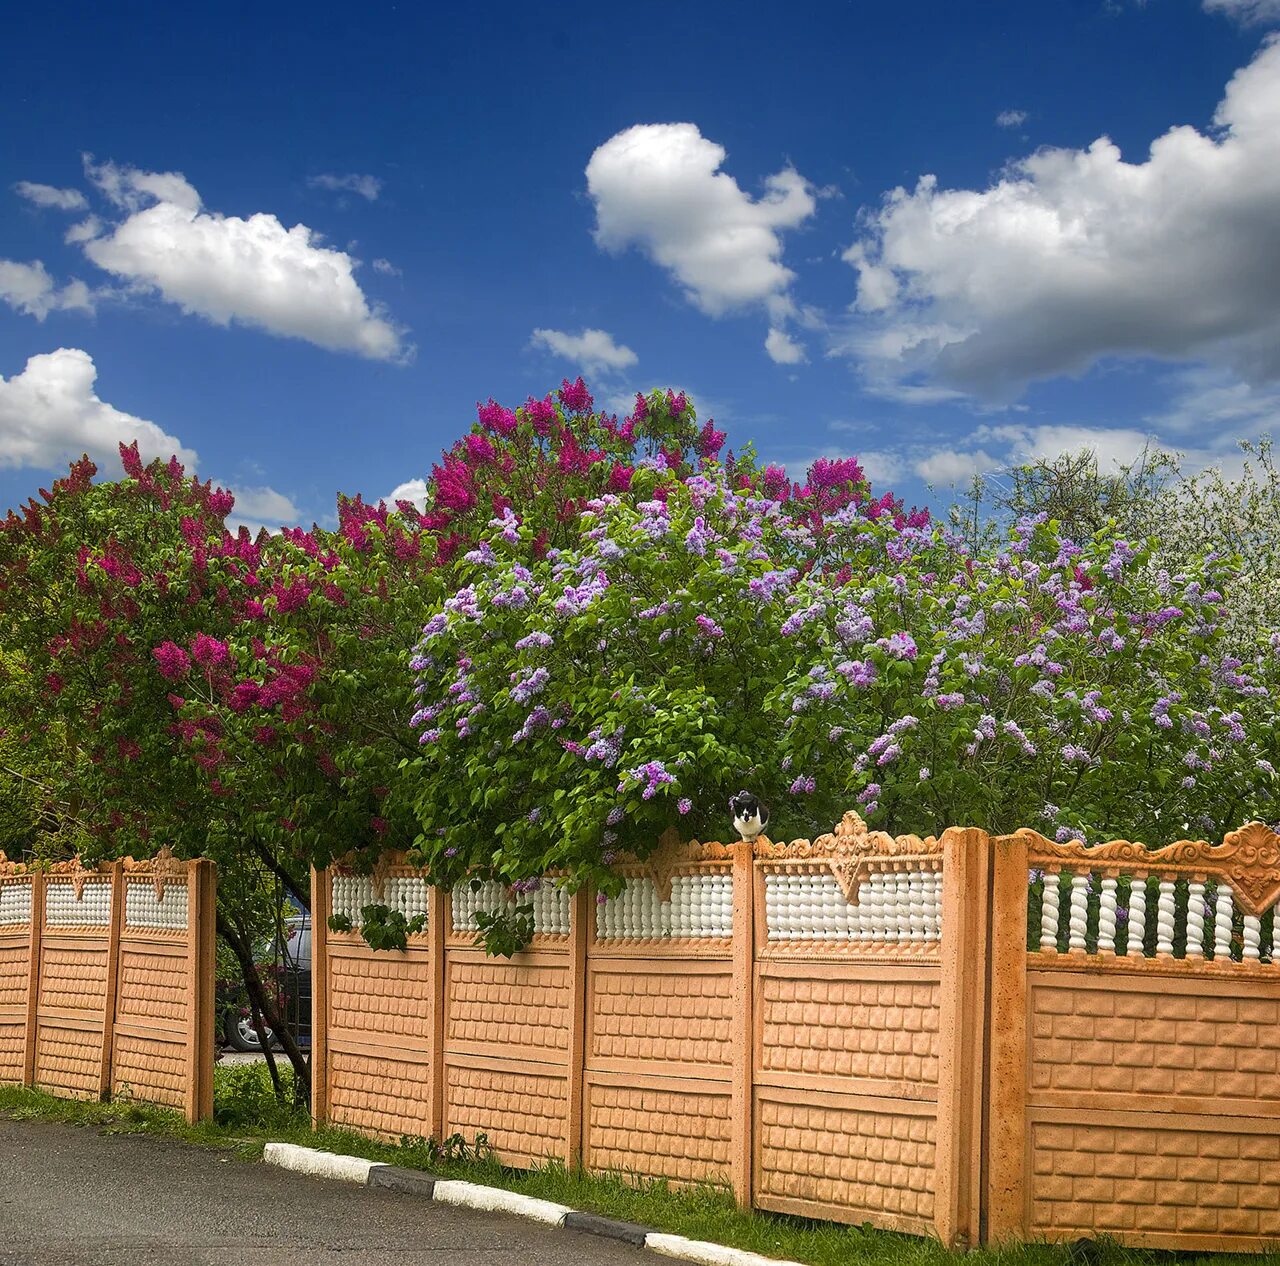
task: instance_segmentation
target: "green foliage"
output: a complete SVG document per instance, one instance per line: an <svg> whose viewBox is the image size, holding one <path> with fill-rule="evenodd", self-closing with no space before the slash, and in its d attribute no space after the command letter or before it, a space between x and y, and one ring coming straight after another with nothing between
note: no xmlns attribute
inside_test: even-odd
<svg viewBox="0 0 1280 1266"><path fill-rule="evenodd" d="M510 958L526 946L534 935L533 904L518 904L511 910L477 911L475 918L479 935L478 942L482 944L489 955Z"/></svg>
<svg viewBox="0 0 1280 1266"><path fill-rule="evenodd" d="M426 915L420 914L407 919L402 911L390 908L384 904L371 904L362 907L360 932L368 945L375 950L404 950L407 945L407 937L421 933L426 928ZM335 927L334 930L349 931L351 927L350 919L345 919L346 927ZM331 917L329 926L334 927L334 921ZM334 916L340 919L344 916Z"/></svg>

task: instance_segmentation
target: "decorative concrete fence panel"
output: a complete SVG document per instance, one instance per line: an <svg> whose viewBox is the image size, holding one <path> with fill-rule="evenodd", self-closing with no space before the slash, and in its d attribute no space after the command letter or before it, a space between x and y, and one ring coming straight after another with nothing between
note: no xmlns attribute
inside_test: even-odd
<svg viewBox="0 0 1280 1266"><path fill-rule="evenodd" d="M0 860L0 1083L32 1085L63 1097L97 1099L128 1097L180 1109L190 1122L212 1115L214 876L212 862L178 862L165 854L138 864L129 859L88 870L75 861L40 870Z"/></svg>
<svg viewBox="0 0 1280 1266"><path fill-rule="evenodd" d="M580 1153L586 1167L677 1180L746 1183L749 1158L749 1129L743 1109L749 1041L749 955L734 957L735 902L744 909L750 901L750 875L724 846L694 844L683 848L670 844L652 867L625 866L626 886L622 896L588 904L584 912L591 923L587 945L584 1116Z"/></svg>
<svg viewBox="0 0 1280 1266"><path fill-rule="evenodd" d="M994 842L994 878L990 1237L1068 1239L1107 1233L1139 1246L1197 1250L1258 1251L1280 1242L1280 965L1275 962L1275 903L1280 894L1280 838L1257 822L1229 835L1221 846L1185 841L1155 851L1123 840L1094 846L1057 844L1029 831Z"/></svg>

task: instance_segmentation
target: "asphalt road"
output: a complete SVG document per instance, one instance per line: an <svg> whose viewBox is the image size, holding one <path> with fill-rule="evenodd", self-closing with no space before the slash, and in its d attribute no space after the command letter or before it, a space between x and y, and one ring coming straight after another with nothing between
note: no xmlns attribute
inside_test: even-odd
<svg viewBox="0 0 1280 1266"><path fill-rule="evenodd" d="M273 1167L229 1158L212 1149L141 1135L102 1135L91 1129L41 1122L0 1120L0 1266L208 1266L243 1263L277 1266L362 1266L383 1263L405 1266L652 1266L663 1260L643 1250L577 1232L555 1229L507 1216L452 1208L400 1193L312 1179Z"/></svg>

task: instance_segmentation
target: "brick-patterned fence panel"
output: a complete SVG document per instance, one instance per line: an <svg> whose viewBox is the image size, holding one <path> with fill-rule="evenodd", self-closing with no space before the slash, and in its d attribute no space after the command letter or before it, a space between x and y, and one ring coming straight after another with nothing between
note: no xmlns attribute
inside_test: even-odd
<svg viewBox="0 0 1280 1266"><path fill-rule="evenodd" d="M163 854L152 862L117 861L88 871L73 861L42 870L0 860L0 1083L34 1086L64 1097L98 1099L129 1097L182 1110L190 1122L212 1115L214 871L210 862L180 863Z"/></svg>
<svg viewBox="0 0 1280 1266"><path fill-rule="evenodd" d="M622 895L589 906L592 927L588 938L582 1159L586 1167L689 1182L745 1183L749 1140L742 1104L748 1025L745 1010L747 983L734 958L735 886L742 883L749 903L750 872L735 866L731 850L718 845L695 845L669 852L657 868L623 867L627 885Z"/></svg>
<svg viewBox="0 0 1280 1266"><path fill-rule="evenodd" d="M983 1013L985 980L971 965L980 944L985 894L974 859L983 842L965 831L949 831L941 840L867 834L859 818L851 814L832 837L783 845L766 844L757 850L756 1028L754 1057L755 1203L761 1208L806 1216L860 1222L966 1243L977 1243L978 1097L972 1092L981 1068L980 1030L962 1018Z"/></svg>
<svg viewBox="0 0 1280 1266"><path fill-rule="evenodd" d="M1073 1238L1106 1232L1136 1246L1253 1252L1280 1242L1280 965L1274 960L1275 902L1280 893L1280 837L1255 823L1229 835L1222 846L1187 841L1154 851L1122 841L1091 847L1055 844L1029 831L995 842L995 899L991 1233L994 1238Z"/></svg>

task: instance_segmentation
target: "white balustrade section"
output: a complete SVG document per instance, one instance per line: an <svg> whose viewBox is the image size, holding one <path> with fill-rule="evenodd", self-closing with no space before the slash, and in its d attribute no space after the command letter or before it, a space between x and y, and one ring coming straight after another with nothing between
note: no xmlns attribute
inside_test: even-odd
<svg viewBox="0 0 1280 1266"><path fill-rule="evenodd" d="M188 888L185 880L165 882L163 897L157 898L154 883L150 878L138 878L125 880L125 927L171 930L186 930L188 923Z"/></svg>
<svg viewBox="0 0 1280 1266"><path fill-rule="evenodd" d="M730 871L675 875L671 882L671 900L663 902L652 878L643 875L628 879L622 894L597 905L597 936L599 940L677 938L723 938L733 936L733 879Z"/></svg>
<svg viewBox="0 0 1280 1266"><path fill-rule="evenodd" d="M535 930L539 934L568 936L570 932L570 895L553 880L544 880L531 895ZM530 895L521 899L522 904L529 903Z"/></svg>
<svg viewBox="0 0 1280 1266"><path fill-rule="evenodd" d="M409 920L428 913L427 883L420 876L390 876L385 880L383 896L380 900L375 894L372 877L367 875L334 875L332 880L332 913L349 919L354 929L362 925L362 908L372 905L385 905L392 910L398 910Z"/></svg>
<svg viewBox="0 0 1280 1266"><path fill-rule="evenodd" d="M32 898L31 881L26 879L0 882L0 926L16 926L30 923Z"/></svg>
<svg viewBox="0 0 1280 1266"><path fill-rule="evenodd" d="M451 890L453 930L460 932L477 931L476 916L478 912L503 912L509 916L514 914L518 906L532 905L535 934L547 935L568 935L570 931L570 895L553 878L541 880L538 887L528 892L513 892L505 885L493 880L482 881L474 890L471 881L464 881Z"/></svg>
<svg viewBox="0 0 1280 1266"><path fill-rule="evenodd" d="M452 924L456 931L477 931L476 914L481 911L490 912L503 911L513 913L516 902L511 899L507 887L491 879L474 885L472 881L464 881L452 889Z"/></svg>
<svg viewBox="0 0 1280 1266"><path fill-rule="evenodd" d="M1174 957L1180 940L1179 956L1198 963L1210 958L1230 962L1235 954L1243 962L1275 964L1276 908L1258 916L1240 913L1240 942L1235 942L1236 910L1232 889L1228 883L1178 875L1129 875L1127 896L1120 889L1126 878L1112 874L1096 879L1087 872L1067 872L1069 887L1066 916L1068 950L1089 953L1088 925L1096 910L1096 953L1130 957ZM1028 874L1030 898L1043 878L1039 915L1039 953L1057 954L1063 916L1060 875L1031 868ZM1150 882L1154 882L1155 948L1146 951ZM863 904L871 920L876 918L879 889L874 887ZM1185 884L1186 908L1181 908L1180 891Z"/></svg>
<svg viewBox="0 0 1280 1266"><path fill-rule="evenodd" d="M111 880L105 877L97 877L84 880L81 899L77 900L72 881L49 878L47 883L45 902L45 921L48 926L70 926L74 927L105 926L110 923L111 891Z"/></svg>
<svg viewBox="0 0 1280 1266"><path fill-rule="evenodd" d="M942 876L940 871L903 871L874 873L859 884L857 904L848 902L831 873L777 870L765 872L765 909L768 941L830 941L916 944L937 941L941 936Z"/></svg>

